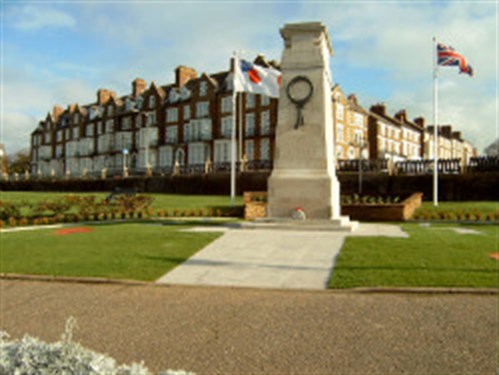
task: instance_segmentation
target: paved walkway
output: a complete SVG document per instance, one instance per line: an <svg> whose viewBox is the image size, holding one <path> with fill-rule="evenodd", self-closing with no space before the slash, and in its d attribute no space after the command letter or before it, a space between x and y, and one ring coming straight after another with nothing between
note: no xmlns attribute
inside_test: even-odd
<svg viewBox="0 0 499 375"><path fill-rule="evenodd" d="M292 289L325 289L331 274L335 260L341 249L347 236L376 236L407 237L406 233L401 230L400 226L383 224L361 224L355 232L270 230L260 229L194 228L193 231L224 230L225 234L197 253L186 262L156 281L161 284L204 285Z"/></svg>
<svg viewBox="0 0 499 375"><path fill-rule="evenodd" d="M498 314L497 295L447 294L374 294L322 291L272 290L229 288L142 286L0 280L0 330L5 330L16 339L28 334L49 342L60 340L67 319L72 316L78 321L72 338L90 349L111 355L120 363L143 362L150 370L182 369L192 371L198 375L229 374L244 375L248 374L283 375L289 374L326 375L361 375L495 374L497 367L497 344Z"/></svg>

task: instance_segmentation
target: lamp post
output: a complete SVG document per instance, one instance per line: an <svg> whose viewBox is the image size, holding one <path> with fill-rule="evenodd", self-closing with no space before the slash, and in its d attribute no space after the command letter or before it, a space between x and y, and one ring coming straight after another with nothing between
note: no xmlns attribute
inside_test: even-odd
<svg viewBox="0 0 499 375"><path fill-rule="evenodd" d="M127 170L126 157L129 152L128 149L124 148L122 151L123 157L123 177L127 177Z"/></svg>
<svg viewBox="0 0 499 375"><path fill-rule="evenodd" d="M359 195L363 194L362 193L363 173L363 166L362 151L368 148L368 144L366 143L365 142L363 137L359 140L361 141L357 140L354 143L350 142L349 144L357 148L358 148L359 162L359 169L358 174L359 178L358 182L359 190Z"/></svg>

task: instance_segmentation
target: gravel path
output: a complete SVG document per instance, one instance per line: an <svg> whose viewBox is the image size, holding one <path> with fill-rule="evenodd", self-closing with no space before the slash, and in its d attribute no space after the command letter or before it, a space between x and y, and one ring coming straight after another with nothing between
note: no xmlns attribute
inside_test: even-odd
<svg viewBox="0 0 499 375"><path fill-rule="evenodd" d="M72 315L78 320L74 338L91 349L109 354L122 363L144 360L147 367L156 371L169 368L190 370L200 374L422 374L495 374L497 367L498 295L446 294L368 294L344 292L273 290L142 285L90 284L5 280L0 280L1 303L0 328L17 338L27 333L48 341L57 340L63 331L66 319Z"/></svg>

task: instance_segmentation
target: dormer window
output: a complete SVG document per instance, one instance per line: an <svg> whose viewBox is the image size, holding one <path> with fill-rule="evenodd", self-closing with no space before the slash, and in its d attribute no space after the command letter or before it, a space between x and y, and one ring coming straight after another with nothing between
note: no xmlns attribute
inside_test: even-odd
<svg viewBox="0 0 499 375"><path fill-rule="evenodd" d="M206 96L207 94L208 89L208 85L206 81L202 81L201 83L200 81L199 91L199 95L202 96Z"/></svg>
<svg viewBox="0 0 499 375"><path fill-rule="evenodd" d="M156 97L153 95L152 94L149 98L149 106L150 108L154 108L156 105Z"/></svg>
<svg viewBox="0 0 499 375"><path fill-rule="evenodd" d="M92 120L100 116L101 112L100 111L100 107L91 107L90 110L90 120Z"/></svg>
<svg viewBox="0 0 499 375"><path fill-rule="evenodd" d="M180 96L181 100L186 100L190 98L191 94L190 90L188 89L186 88L188 87L183 86L180 90Z"/></svg>
<svg viewBox="0 0 499 375"><path fill-rule="evenodd" d="M74 114L73 117L73 121L74 123L78 123L79 119L79 115L78 114Z"/></svg>
<svg viewBox="0 0 499 375"><path fill-rule="evenodd" d="M125 102L125 110L127 111L131 111L134 107L134 102L129 98L127 98Z"/></svg>
<svg viewBox="0 0 499 375"><path fill-rule="evenodd" d="M137 98L136 102L136 106L138 109L142 109L144 100L142 96L141 96Z"/></svg>
<svg viewBox="0 0 499 375"><path fill-rule="evenodd" d="M171 89L169 93L169 101L170 103L174 103L178 101L179 99L179 94L175 89Z"/></svg>
<svg viewBox="0 0 499 375"><path fill-rule="evenodd" d="M110 116L113 114L113 107L111 106L110 105L107 109L107 115Z"/></svg>

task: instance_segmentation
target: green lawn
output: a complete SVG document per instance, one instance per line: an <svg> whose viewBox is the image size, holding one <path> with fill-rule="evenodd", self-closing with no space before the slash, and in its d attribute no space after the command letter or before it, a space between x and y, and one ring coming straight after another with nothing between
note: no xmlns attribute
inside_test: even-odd
<svg viewBox="0 0 499 375"><path fill-rule="evenodd" d="M499 211L499 203L492 201L476 201L454 202L442 202L438 202L438 206L434 207L433 202L423 202L422 206L415 212L420 212L425 211L431 213L447 212L449 211L453 212L464 211L479 211L485 214L490 213L494 213Z"/></svg>
<svg viewBox="0 0 499 375"><path fill-rule="evenodd" d="M155 224L102 224L84 226L92 230L88 233L76 233L60 236L55 229L2 233L0 247L0 273L11 273L53 275L115 278L120 279L155 280L176 266L180 264L220 235L219 233L194 233L181 231L185 226L167 226Z"/></svg>
<svg viewBox="0 0 499 375"><path fill-rule="evenodd" d="M476 226L467 226L436 224L427 227L414 223L402 224L403 229L409 234L411 238L355 237L348 237L338 259L328 287L333 288L374 287L380 286L389 287L393 286L416 287L499 287L499 262L490 258L490 253L499 252L498 239L499 227L490 225ZM447 228L473 229L481 234L459 234Z"/></svg>
<svg viewBox="0 0 499 375"><path fill-rule="evenodd" d="M214 196L192 195L166 194L142 194L154 197L151 207L156 210L159 209L171 210L176 209L183 210L196 208L197 209L205 209L219 207L231 207L231 201L229 196ZM34 203L45 200L54 200L62 198L68 195L75 195L79 196L86 195L92 195L96 196L97 200L101 200L107 197L111 193L107 192L76 193L72 192L0 192L0 199L7 202L18 203L25 202ZM235 200L235 205L239 206L243 205L243 200L241 196L237 196ZM27 214L29 210L23 209L22 213Z"/></svg>

